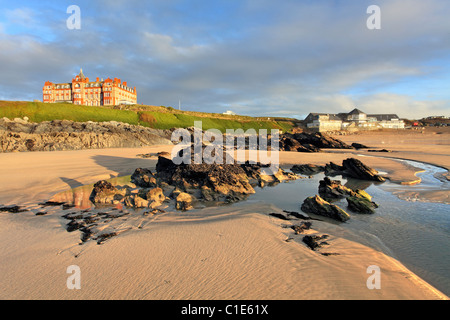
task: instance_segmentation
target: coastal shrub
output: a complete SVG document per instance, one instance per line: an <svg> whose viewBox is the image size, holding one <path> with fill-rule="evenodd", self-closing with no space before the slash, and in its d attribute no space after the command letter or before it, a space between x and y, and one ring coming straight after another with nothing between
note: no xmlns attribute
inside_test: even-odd
<svg viewBox="0 0 450 320"><path fill-rule="evenodd" d="M156 120L154 116L148 113L143 112L139 112L139 120L140 122L144 122L150 126L156 122Z"/></svg>

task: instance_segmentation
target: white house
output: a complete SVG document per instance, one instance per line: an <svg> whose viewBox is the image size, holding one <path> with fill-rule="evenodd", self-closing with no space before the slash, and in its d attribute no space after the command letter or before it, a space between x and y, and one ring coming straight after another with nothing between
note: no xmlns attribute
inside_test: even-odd
<svg viewBox="0 0 450 320"><path fill-rule="evenodd" d="M404 129L406 124L395 114L367 114L356 108L348 113L328 114L330 113L311 113L306 117L304 121L306 124L307 128L321 132L328 131L351 130L371 130L383 128L396 129Z"/></svg>

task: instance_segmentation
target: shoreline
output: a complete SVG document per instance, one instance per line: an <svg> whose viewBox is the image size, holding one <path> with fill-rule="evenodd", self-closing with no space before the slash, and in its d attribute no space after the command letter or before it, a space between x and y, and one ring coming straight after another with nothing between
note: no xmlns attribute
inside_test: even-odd
<svg viewBox="0 0 450 320"><path fill-rule="evenodd" d="M341 255L324 257L304 246L300 241L286 242L286 231L281 222L260 214L269 209L253 204L237 211L227 207L207 208L202 211L217 218L203 220L190 213L159 217L146 230L126 232L120 237L109 240L105 245L80 247L76 245L79 235L65 232L57 215L38 217L20 214L0 214L2 229L0 235L4 250L2 256L4 272L2 287L10 287L1 296L22 299L44 298L57 299L142 299L271 299L449 299L446 295L425 282L396 260L368 247L331 234L330 250L338 250ZM0 159L10 161L0 171L7 180L0 193L2 202L23 202L17 190L28 190L28 203L49 200L45 196L66 190L70 184L91 184L104 177L115 177L125 172L129 174L137 167L151 167L156 159L140 159L135 155L149 152L169 151L174 146L154 146L141 148L108 149L1 154ZM65 268L71 264L80 264L95 289L85 289L77 293L65 288ZM366 289L365 284L368 274L360 267L369 264L378 263L389 280L382 291ZM297 153L286 152L280 155L281 166L288 164L284 160L297 156L297 163L308 163ZM26 171L36 167L48 180L42 181L39 175L34 178ZM322 152L314 155L338 158L343 154ZM50 270L44 270L40 267L33 271L27 270L30 265L46 265ZM58 274L59 284L49 278L52 272ZM200 261L193 261L188 252L195 252ZM253 282L254 292L242 286ZM244 270L232 266L233 273L225 271L235 263ZM106 282L117 277L117 281L111 286ZM292 268L290 272L279 274L286 267ZM73 181L63 181L61 177L70 176ZM305 284L303 288L295 288L296 282ZM50 285L55 292L43 292ZM228 276L219 280L219 271ZM215 288L224 288L221 293L214 292ZM36 186L37 181L44 183L44 191L41 185ZM320 226L311 232L320 233ZM246 249L245 254L240 251L243 245ZM170 271L160 269L164 264ZM214 261L210 267L204 263ZM193 278L202 280L195 284ZM175 289L170 283L178 283ZM216 254L222 249L223 256ZM83 253L74 257L79 250ZM250 268L249 263L258 267ZM73 169L67 166L74 163ZM329 273L336 274L330 278Z"/></svg>

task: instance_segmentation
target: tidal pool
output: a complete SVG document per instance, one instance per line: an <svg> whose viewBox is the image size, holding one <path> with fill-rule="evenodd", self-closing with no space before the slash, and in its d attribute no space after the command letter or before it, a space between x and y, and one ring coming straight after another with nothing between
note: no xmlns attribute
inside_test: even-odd
<svg viewBox="0 0 450 320"><path fill-rule="evenodd" d="M436 178L446 170L431 165L414 162L408 162L416 167L423 168L425 171L416 175L422 179L422 183L413 186L395 184L388 181L381 183L376 183L352 179L346 179L340 176L330 177L335 180L341 180L342 184L352 188L363 189L368 192L379 206L374 214L360 214L351 212L347 207L346 199L333 202L351 215L351 219L344 223L335 222L320 218L340 227L341 232L340 236L363 244L383 252L395 258L423 279L444 293L450 295L450 204L416 201L408 201L400 198L392 192L419 190L450 190L450 183ZM301 211L300 207L305 198L318 194L319 181L324 178L324 174L318 174L306 179L301 179L279 184L273 187L263 188L257 188L256 194L250 196L247 201L261 201L273 204L284 210L293 211Z"/></svg>

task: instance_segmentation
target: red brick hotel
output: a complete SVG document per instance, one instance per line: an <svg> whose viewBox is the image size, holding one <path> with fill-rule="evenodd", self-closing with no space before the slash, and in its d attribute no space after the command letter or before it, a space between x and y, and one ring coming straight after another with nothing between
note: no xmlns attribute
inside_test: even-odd
<svg viewBox="0 0 450 320"><path fill-rule="evenodd" d="M53 83L49 81L45 82L43 89L43 103L67 102L80 105L97 106L127 104L137 104L137 98L136 87L132 88L128 87L126 82L121 82L121 79L116 78L112 79L101 80L97 77L95 82L90 82L88 78L83 73L80 69L80 73L73 79L71 83Z"/></svg>

